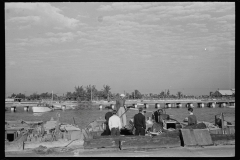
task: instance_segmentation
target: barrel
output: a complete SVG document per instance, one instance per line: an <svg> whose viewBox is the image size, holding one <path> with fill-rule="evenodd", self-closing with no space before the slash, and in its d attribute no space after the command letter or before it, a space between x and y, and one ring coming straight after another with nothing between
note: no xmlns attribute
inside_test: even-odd
<svg viewBox="0 0 240 160"><path fill-rule="evenodd" d="M16 107L11 107L11 112L15 112L16 111Z"/></svg>
<svg viewBox="0 0 240 160"><path fill-rule="evenodd" d="M23 110L28 112L29 110L29 106L25 106L24 108L25 109Z"/></svg>
<svg viewBox="0 0 240 160"><path fill-rule="evenodd" d="M180 104L179 102L178 107L181 108L182 106L181 102Z"/></svg>
<svg viewBox="0 0 240 160"><path fill-rule="evenodd" d="M133 107L136 108L137 108L137 104L133 104Z"/></svg>
<svg viewBox="0 0 240 160"><path fill-rule="evenodd" d="M64 105L61 107L63 111L66 109L66 106Z"/></svg>
<svg viewBox="0 0 240 160"><path fill-rule="evenodd" d="M158 103L156 103L155 106L155 108L160 108L160 104Z"/></svg>
<svg viewBox="0 0 240 160"><path fill-rule="evenodd" d="M109 106L113 109L114 109L114 105L112 104Z"/></svg>
<svg viewBox="0 0 240 160"><path fill-rule="evenodd" d="M215 108L215 103L211 103L211 107L214 108Z"/></svg>
<svg viewBox="0 0 240 160"><path fill-rule="evenodd" d="M226 103L222 103L222 107L226 107Z"/></svg>
<svg viewBox="0 0 240 160"><path fill-rule="evenodd" d="M145 103L144 106L146 109L149 108L149 105Z"/></svg>
<svg viewBox="0 0 240 160"><path fill-rule="evenodd" d="M200 103L199 106L200 108L204 108L204 103Z"/></svg>

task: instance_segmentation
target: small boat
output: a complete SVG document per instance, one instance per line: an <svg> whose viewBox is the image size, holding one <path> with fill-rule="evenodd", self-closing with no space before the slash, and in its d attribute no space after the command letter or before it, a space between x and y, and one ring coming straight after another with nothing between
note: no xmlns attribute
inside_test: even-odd
<svg viewBox="0 0 240 160"><path fill-rule="evenodd" d="M52 104L53 108L56 110L62 110L62 105L58 103L56 104Z"/></svg>
<svg viewBox="0 0 240 160"><path fill-rule="evenodd" d="M36 107L32 107L33 113L40 113L52 111L53 109L49 107L39 106L34 106Z"/></svg>

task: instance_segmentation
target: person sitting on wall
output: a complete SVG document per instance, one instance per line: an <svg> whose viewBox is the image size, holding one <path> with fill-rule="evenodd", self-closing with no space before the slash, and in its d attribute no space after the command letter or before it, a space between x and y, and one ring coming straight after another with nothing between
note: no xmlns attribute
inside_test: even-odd
<svg viewBox="0 0 240 160"><path fill-rule="evenodd" d="M196 125L197 123L197 119L195 115L193 113L193 108L188 108L189 115L188 118L188 123L189 127L191 125Z"/></svg>

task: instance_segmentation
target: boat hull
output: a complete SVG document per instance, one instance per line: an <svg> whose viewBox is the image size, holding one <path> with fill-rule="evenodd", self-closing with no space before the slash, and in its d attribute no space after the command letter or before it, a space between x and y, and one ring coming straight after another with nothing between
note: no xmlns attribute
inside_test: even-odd
<svg viewBox="0 0 240 160"><path fill-rule="evenodd" d="M44 107L39 106L35 107L32 107L33 113L40 113L52 111L52 109L48 107Z"/></svg>

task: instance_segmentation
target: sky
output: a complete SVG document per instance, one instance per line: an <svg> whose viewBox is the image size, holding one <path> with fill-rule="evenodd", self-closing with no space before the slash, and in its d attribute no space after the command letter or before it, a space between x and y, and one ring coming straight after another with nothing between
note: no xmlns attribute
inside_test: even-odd
<svg viewBox="0 0 240 160"><path fill-rule="evenodd" d="M5 3L5 80L6 96L15 93L22 93L28 95L34 93L53 92L58 95L62 95L69 91L73 92L75 86L95 85L98 90L102 90L104 85L110 85L112 93L131 93L136 89L145 94L152 93L156 94L169 89L170 94L175 94L179 91L187 95L209 95L209 92L219 89L230 89L235 88L235 2L136 2L126 3L118 2L114 3L106 2L62 2L60 3Z"/></svg>

